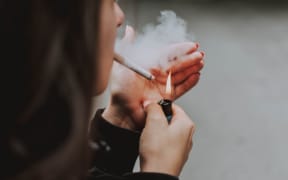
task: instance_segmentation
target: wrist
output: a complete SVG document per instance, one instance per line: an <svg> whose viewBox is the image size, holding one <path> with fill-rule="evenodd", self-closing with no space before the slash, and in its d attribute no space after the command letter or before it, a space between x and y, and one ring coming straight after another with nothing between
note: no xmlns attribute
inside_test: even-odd
<svg viewBox="0 0 288 180"><path fill-rule="evenodd" d="M121 108L114 106L110 104L104 111L102 115L103 118L107 121L115 126L126 129L134 131L136 131L136 126L132 119L128 114L129 113L125 113L125 111L121 110Z"/></svg>
<svg viewBox="0 0 288 180"><path fill-rule="evenodd" d="M155 163L150 164L146 163L148 164L141 164L141 172L154 173L158 173L167 174L172 176L179 177L180 173L180 170L179 169L170 167L171 168L166 167L166 165L162 163L157 163L159 164Z"/></svg>

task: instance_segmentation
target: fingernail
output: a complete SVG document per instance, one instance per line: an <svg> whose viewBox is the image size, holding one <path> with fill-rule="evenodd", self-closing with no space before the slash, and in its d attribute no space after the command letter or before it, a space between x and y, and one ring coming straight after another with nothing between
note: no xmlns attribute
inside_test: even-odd
<svg viewBox="0 0 288 180"><path fill-rule="evenodd" d="M126 35L130 29L130 26L128 25L126 25L126 30L125 28Z"/></svg>
<svg viewBox="0 0 288 180"><path fill-rule="evenodd" d="M143 105L144 109L150 104L153 102L149 100L147 100L143 102Z"/></svg>
<svg viewBox="0 0 288 180"><path fill-rule="evenodd" d="M198 72L193 75L197 76L201 76L201 72Z"/></svg>
<svg viewBox="0 0 288 180"><path fill-rule="evenodd" d="M198 49L200 45L197 41L196 46L197 50Z"/></svg>
<svg viewBox="0 0 288 180"><path fill-rule="evenodd" d="M205 53L202 51L200 52L203 57L205 56Z"/></svg>

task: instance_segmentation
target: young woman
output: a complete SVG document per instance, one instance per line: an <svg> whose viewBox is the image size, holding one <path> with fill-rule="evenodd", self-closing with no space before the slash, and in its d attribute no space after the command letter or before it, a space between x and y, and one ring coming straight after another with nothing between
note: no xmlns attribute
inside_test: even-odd
<svg viewBox="0 0 288 180"><path fill-rule="evenodd" d="M177 179L192 147L192 138L194 131L194 125L187 115L177 106L172 107L174 115L170 124L168 124L160 106L155 103L160 97L164 85L161 79L167 75L158 70L156 82L151 83L146 81L137 75L128 71L121 73L112 84L111 102L105 110L99 110L91 124L89 118L91 111L91 97L102 92L106 88L113 60L113 53L116 31L124 19L124 15L116 2L112 0L35 0L19 1L1 0L1 36L3 64L3 72L8 71L4 79L2 104L5 108L0 127L0 156L1 162L0 179L74 180L83 179ZM197 45L193 43L185 44L176 47L183 46L189 55L187 61L174 65L175 98L180 96L195 85L199 79L200 71L203 66L203 54L197 51ZM141 172L132 174L132 168L139 153ZM133 77L123 84L122 77ZM134 86L126 86L130 83Z"/></svg>

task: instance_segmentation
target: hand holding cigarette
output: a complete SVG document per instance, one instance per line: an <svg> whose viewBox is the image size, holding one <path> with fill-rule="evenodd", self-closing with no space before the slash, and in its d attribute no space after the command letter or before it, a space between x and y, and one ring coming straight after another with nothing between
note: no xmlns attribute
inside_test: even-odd
<svg viewBox="0 0 288 180"><path fill-rule="evenodd" d="M200 45L198 43L186 42L184 43L180 43L174 44L170 46L164 51L163 56L163 61L170 62L163 65L162 67L154 68L151 71L156 78L156 81L164 85L166 84L168 74L172 69L172 80L174 87L174 94L176 99L181 96L196 85L200 78L200 72L204 66L204 61L205 53L201 51L197 51Z"/></svg>
<svg viewBox="0 0 288 180"><path fill-rule="evenodd" d="M173 101L180 97L187 92L198 83L200 76L200 72L204 65L203 59L204 57L202 53L198 51L199 45L191 42L192 43L180 43L167 47L170 56L172 57L173 53L183 59L176 60L169 64L166 68L160 67L155 67L150 70L147 74L151 72L154 77L155 75L155 80L151 81L139 74L127 69L127 66L122 66L123 63L115 64L112 71L111 86L110 85L111 93L111 100L103 115L107 119L111 120L111 123L121 127L133 130L140 130L144 128L146 114L144 110L144 104L149 104L146 102L158 102L162 99L167 99ZM169 97L165 96L166 85L168 76L172 69L171 77L173 88L173 96ZM184 55L180 57L179 54L179 49L182 49ZM122 118L115 119L115 117L120 117Z"/></svg>

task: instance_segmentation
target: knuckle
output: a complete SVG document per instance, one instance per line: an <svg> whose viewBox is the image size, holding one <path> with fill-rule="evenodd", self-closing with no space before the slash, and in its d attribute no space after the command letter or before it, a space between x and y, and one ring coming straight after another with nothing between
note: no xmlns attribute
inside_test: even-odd
<svg viewBox="0 0 288 180"><path fill-rule="evenodd" d="M194 132L196 127L195 123L193 121L189 120L187 122L187 127L190 131Z"/></svg>
<svg viewBox="0 0 288 180"><path fill-rule="evenodd" d="M187 125L186 125L189 130L192 130L193 128L193 123L191 122L187 122Z"/></svg>
<svg viewBox="0 0 288 180"><path fill-rule="evenodd" d="M188 142L188 144L189 148L193 146L193 141L191 137Z"/></svg>
<svg viewBox="0 0 288 180"><path fill-rule="evenodd" d="M196 126L194 122L192 128L192 134L194 134L196 130Z"/></svg>
<svg viewBox="0 0 288 180"><path fill-rule="evenodd" d="M193 142L192 139L189 147L189 152L192 150L193 146Z"/></svg>

